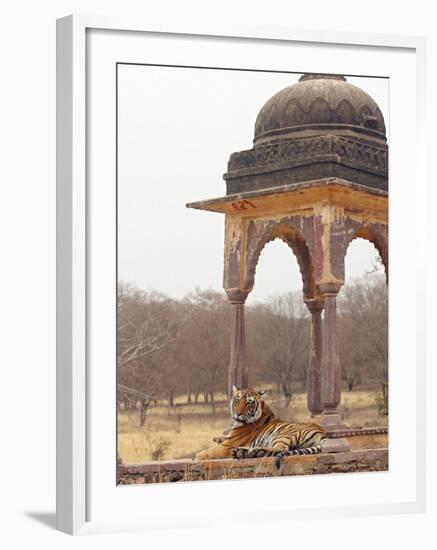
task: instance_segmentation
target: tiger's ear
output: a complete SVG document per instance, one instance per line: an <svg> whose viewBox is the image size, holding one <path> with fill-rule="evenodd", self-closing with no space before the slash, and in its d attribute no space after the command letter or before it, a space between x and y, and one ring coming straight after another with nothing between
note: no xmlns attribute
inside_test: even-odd
<svg viewBox="0 0 437 550"><path fill-rule="evenodd" d="M263 396L266 392L266 390L261 390L257 393L261 396Z"/></svg>
<svg viewBox="0 0 437 550"><path fill-rule="evenodd" d="M232 395L234 396L239 390L234 384L232 387Z"/></svg>

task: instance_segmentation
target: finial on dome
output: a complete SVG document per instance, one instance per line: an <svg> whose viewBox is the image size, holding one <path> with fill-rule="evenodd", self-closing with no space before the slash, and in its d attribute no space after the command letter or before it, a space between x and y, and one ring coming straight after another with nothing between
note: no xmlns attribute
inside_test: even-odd
<svg viewBox="0 0 437 550"><path fill-rule="evenodd" d="M327 74L323 74L305 73L299 78L299 82L310 80L323 79L328 79L335 80L346 81L346 78L342 75Z"/></svg>

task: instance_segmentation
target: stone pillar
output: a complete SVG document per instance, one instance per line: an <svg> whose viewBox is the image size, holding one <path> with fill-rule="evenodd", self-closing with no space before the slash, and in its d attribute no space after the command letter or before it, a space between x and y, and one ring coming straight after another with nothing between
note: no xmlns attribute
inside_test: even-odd
<svg viewBox="0 0 437 550"><path fill-rule="evenodd" d="M228 398L232 393L232 386L234 385L239 388L248 388L248 370L245 361L245 317L244 304L247 297L247 293L232 290L227 292L231 304L232 312L232 321L231 340L230 359L228 377Z"/></svg>
<svg viewBox="0 0 437 550"><path fill-rule="evenodd" d="M324 428L342 426L341 417L336 411L341 399L341 368L338 353L337 330L336 299L339 291L342 285L338 283L325 283L319 285L320 291L324 298L323 341L321 367L321 399L323 407L323 412L320 423Z"/></svg>
<svg viewBox="0 0 437 550"><path fill-rule="evenodd" d="M306 304L311 314L310 352L309 362L307 374L307 406L312 416L318 415L322 413L323 409L321 398L321 368L322 346L322 319L321 317L324 305L322 300L307 300Z"/></svg>

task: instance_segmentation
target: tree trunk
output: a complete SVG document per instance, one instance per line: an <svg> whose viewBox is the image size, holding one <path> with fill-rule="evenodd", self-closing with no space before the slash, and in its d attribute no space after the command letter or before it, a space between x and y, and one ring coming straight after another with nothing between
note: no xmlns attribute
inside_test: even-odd
<svg viewBox="0 0 437 550"><path fill-rule="evenodd" d="M208 403L209 399L209 395L207 391L205 391L204 394L204 402L207 403Z"/></svg>
<svg viewBox="0 0 437 550"><path fill-rule="evenodd" d="M169 390L168 395L168 401L169 407L174 407L174 392L173 390Z"/></svg>
<svg viewBox="0 0 437 550"><path fill-rule="evenodd" d="M190 404L192 400L191 397L191 383L189 383L187 389L187 403Z"/></svg>
<svg viewBox="0 0 437 550"><path fill-rule="evenodd" d="M212 414L214 417L215 419L216 415L216 406L215 402L214 393L212 390L210 393L210 398Z"/></svg>
<svg viewBox="0 0 437 550"><path fill-rule="evenodd" d="M148 400L144 399L143 398L140 402L140 426L143 427L145 423L147 411L148 407L150 402Z"/></svg>
<svg viewBox="0 0 437 550"><path fill-rule="evenodd" d="M177 425L176 432L179 433L181 432L181 422L182 416L181 409L181 405L176 405L177 419Z"/></svg>
<svg viewBox="0 0 437 550"><path fill-rule="evenodd" d="M286 383L282 385L283 396L284 396L285 407L288 407L291 401L292 397L292 393L291 386L289 383Z"/></svg>
<svg viewBox="0 0 437 550"><path fill-rule="evenodd" d="M194 400L197 405L199 397L200 393L200 390L196 390L195 394L194 395Z"/></svg>

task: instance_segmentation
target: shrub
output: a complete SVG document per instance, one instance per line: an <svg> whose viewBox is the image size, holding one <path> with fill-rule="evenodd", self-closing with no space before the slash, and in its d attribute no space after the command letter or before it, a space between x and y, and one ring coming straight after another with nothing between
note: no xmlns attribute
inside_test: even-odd
<svg viewBox="0 0 437 550"><path fill-rule="evenodd" d="M387 383L383 383L381 392L378 392L376 396L375 395L375 400L377 407L379 416L388 416L388 385Z"/></svg>
<svg viewBox="0 0 437 550"><path fill-rule="evenodd" d="M163 459L170 446L170 440L161 437L155 445L153 450L152 453L152 460L158 461Z"/></svg>

